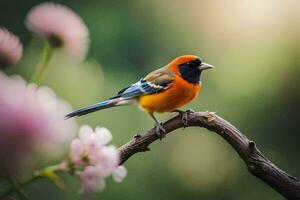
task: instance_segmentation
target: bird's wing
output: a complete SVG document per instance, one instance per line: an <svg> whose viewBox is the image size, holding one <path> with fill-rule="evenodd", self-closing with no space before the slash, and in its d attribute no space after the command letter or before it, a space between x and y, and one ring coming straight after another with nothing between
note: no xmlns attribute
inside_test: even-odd
<svg viewBox="0 0 300 200"><path fill-rule="evenodd" d="M166 89L170 86L174 79L174 74L167 69L167 67L164 67L152 72L146 76L147 77L141 79L137 82L128 87L124 88L123 90L119 91L117 96L113 97L114 98L118 98L120 97L128 99L129 98L133 98L149 94L152 94L161 92Z"/></svg>

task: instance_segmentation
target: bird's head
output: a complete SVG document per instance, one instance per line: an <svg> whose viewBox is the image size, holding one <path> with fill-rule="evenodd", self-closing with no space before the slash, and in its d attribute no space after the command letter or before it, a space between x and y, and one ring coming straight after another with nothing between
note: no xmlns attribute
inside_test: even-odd
<svg viewBox="0 0 300 200"><path fill-rule="evenodd" d="M176 58L168 64L169 69L182 77L182 78L191 83L199 83L200 79L201 72L204 70L213 68L213 66L209 64L202 62L202 61L199 57L192 55L184 55Z"/></svg>

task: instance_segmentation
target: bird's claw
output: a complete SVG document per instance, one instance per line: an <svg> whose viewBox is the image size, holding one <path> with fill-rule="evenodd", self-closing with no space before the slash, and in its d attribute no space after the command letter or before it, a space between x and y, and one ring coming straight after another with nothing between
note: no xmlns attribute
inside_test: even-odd
<svg viewBox="0 0 300 200"><path fill-rule="evenodd" d="M164 138L166 134L166 131L163 127L161 123L156 123L154 127L155 129L155 131L160 140L162 140L162 138Z"/></svg>
<svg viewBox="0 0 300 200"><path fill-rule="evenodd" d="M188 114L195 112L191 109L189 109L185 111L177 110L171 111L173 112L177 112L181 118L182 122L185 128L187 126L188 122Z"/></svg>

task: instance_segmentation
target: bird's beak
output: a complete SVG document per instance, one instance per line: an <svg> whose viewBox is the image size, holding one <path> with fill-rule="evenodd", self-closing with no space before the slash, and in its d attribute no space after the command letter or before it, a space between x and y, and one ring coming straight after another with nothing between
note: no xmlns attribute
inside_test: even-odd
<svg viewBox="0 0 300 200"><path fill-rule="evenodd" d="M206 63L202 63L199 67L200 70L204 70L214 68L214 66Z"/></svg>

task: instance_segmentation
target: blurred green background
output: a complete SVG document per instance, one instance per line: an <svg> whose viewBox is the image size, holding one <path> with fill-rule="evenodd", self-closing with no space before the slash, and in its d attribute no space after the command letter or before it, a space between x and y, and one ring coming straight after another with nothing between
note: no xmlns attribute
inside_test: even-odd
<svg viewBox="0 0 300 200"><path fill-rule="evenodd" d="M76 64L55 53L45 77L44 84L53 88L60 97L70 102L75 109L113 96L119 89L134 82L147 73L166 64L175 57L184 54L193 54L201 56L205 62L215 65L216 68L202 75L203 89L198 99L186 107L199 111L215 111L240 129L246 136L255 141L264 154L282 169L299 178L300 174L299 144L300 136L299 116L300 110L300 15L299 11L300 1L294 0L261 0L244 1L226 0L222 1L212 0L168 0L162 1L114 0L110 1L96 0L70 0L66 1L56 1L69 7L81 16L89 28L91 41L90 52L84 64ZM217 135L200 128L188 128L169 135L166 139L151 145L151 151L135 155L124 164L128 170L128 176L121 185L108 180L106 190L102 193L92 196L91 199L237 199L284 199L261 181L250 174L235 151ZM29 9L42 1L34 0L0 0L0 26L4 26L20 37L25 47L25 56L18 66L6 72L10 74L19 74L29 79L41 53L42 43L39 39L33 38L24 25L24 19ZM152 127L153 122L151 118L135 107L120 107L99 112L78 119L78 124L88 124L94 126L104 126L110 129L114 136L113 143L119 146L131 139L134 134L140 133ZM76 178L66 176L67 191L61 191L46 181L40 181L26 188L31 199L86 199L77 193L79 182ZM159 115L161 122L175 115L170 114Z"/></svg>

